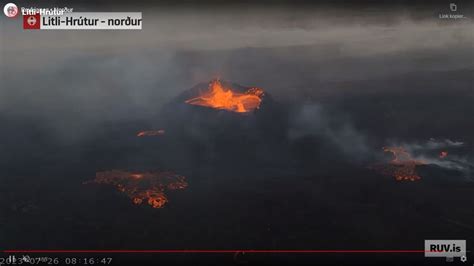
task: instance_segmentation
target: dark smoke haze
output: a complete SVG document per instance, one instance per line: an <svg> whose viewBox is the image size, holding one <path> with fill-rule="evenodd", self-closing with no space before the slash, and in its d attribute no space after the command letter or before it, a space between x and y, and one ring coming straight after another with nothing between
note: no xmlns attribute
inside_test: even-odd
<svg viewBox="0 0 474 266"><path fill-rule="evenodd" d="M247 2L237 4L221 1L204 4L199 1L182 4L171 1L160 4L119 4L114 0L95 5L25 2L17 1L18 6L67 6L79 11L143 11L143 31L23 31L20 19L0 18L0 248L72 249L193 249L260 249L420 249L424 239L467 239L472 244L474 217L472 206L474 162L474 38L473 5L457 0L458 10L468 19L443 21L438 14L449 12L449 3L421 4L409 2L348 4L346 0L316 4L281 1L272 6ZM131 171L170 170L186 177L190 187L174 195L170 193L170 203L160 210L133 205L127 197L109 187L82 185L98 172L113 169ZM264 88L269 100L254 114L248 116L185 105L180 97L196 84L205 84L215 78L241 85ZM381 147L399 145L415 158L428 164L415 166L421 180L398 182L369 168L370 164L390 162ZM164 135L136 138L138 131L164 129Z"/></svg>
<svg viewBox="0 0 474 266"><path fill-rule="evenodd" d="M144 10L144 30L136 32L76 32L30 32L20 30L21 24L2 17L0 118L9 121L27 119L20 131L29 131L39 127L59 142L79 141L98 132L104 123L141 120L153 123L161 107L183 91L198 83L218 77L245 85L262 87L280 103L302 105L291 117L298 128L305 124L305 130L322 132L336 139L339 146L348 153L363 155L368 151L367 139L404 138L402 131L417 131L410 133L425 139L438 136L459 139L474 135L469 113L474 115L472 81L474 66L472 21L468 19L456 21L443 21L437 18L438 13L447 12L447 6L428 6L424 12L415 13L410 8L379 6L351 11L339 7L315 6L308 8L264 8L260 6L211 6L207 8L178 7L171 5L163 5ZM330 108L331 118L313 114L318 109ZM328 127L326 120L334 120L341 119L336 131ZM418 124L433 122L428 128L416 129ZM472 6L461 6L469 17ZM294 129L288 129L290 138L297 134ZM17 131L16 125L11 125L10 132ZM406 118L414 109L417 114ZM77 10L88 8L78 6Z"/></svg>

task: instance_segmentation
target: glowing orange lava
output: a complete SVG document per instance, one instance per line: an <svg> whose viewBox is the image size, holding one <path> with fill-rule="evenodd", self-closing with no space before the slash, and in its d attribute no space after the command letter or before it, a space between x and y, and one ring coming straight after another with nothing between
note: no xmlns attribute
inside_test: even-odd
<svg viewBox="0 0 474 266"><path fill-rule="evenodd" d="M423 161L415 160L404 148L400 147L384 147L382 151L390 153L395 157L387 164L378 164L371 167L376 170L385 175L392 176L398 181L404 181L406 180L413 181L421 179L421 178L416 171L416 166L425 164Z"/></svg>
<svg viewBox="0 0 474 266"><path fill-rule="evenodd" d="M170 172L143 172L139 173L117 170L111 170L109 171L97 172L94 180L85 183L85 184L94 183L111 185L128 196L134 204L142 204L144 201L154 208L161 208L169 201L164 191L169 190L185 189L188 185L184 177Z"/></svg>
<svg viewBox="0 0 474 266"><path fill-rule="evenodd" d="M163 135L165 134L165 130L161 129L159 130L143 131L142 131L138 133L137 132L137 137L152 136L158 136Z"/></svg>
<svg viewBox="0 0 474 266"><path fill-rule="evenodd" d="M235 112L242 113L250 112L256 109L258 109L262 100L261 98L264 94L263 90L259 88L252 88L243 93L233 91L229 88L224 88L220 81L214 80L209 85L208 90L197 97L184 101L189 104L203 106L218 109L222 109Z"/></svg>
<svg viewBox="0 0 474 266"><path fill-rule="evenodd" d="M448 152L446 151L441 151L439 155L439 158L443 159L447 157L448 156Z"/></svg>

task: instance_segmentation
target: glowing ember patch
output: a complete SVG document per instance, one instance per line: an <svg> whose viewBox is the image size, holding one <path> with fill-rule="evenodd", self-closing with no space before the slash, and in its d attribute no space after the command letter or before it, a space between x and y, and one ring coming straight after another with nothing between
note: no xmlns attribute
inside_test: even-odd
<svg viewBox="0 0 474 266"><path fill-rule="evenodd" d="M141 174L131 174L130 176L135 179L139 179L143 177L143 175Z"/></svg>
<svg viewBox="0 0 474 266"><path fill-rule="evenodd" d="M209 89L197 97L184 101L189 104L203 106L218 109L222 109L235 112L242 113L250 112L259 108L264 94L263 90L259 88L252 88L243 93L233 91L229 88L224 88L218 80L214 80L209 85Z"/></svg>
<svg viewBox="0 0 474 266"><path fill-rule="evenodd" d="M94 180L84 183L87 184L91 183L112 185L119 191L124 193L131 199L133 203L139 205L145 202L154 208L161 208L169 201L164 191L169 190L185 189L188 185L184 177L170 172L151 172L135 173L118 170L112 170L110 171L97 172Z"/></svg>
<svg viewBox="0 0 474 266"><path fill-rule="evenodd" d="M379 172L384 175L392 176L398 181L404 181L408 180L411 181L415 181L421 179L421 178L416 171L416 166L425 164L423 161L415 160L404 148L400 147L384 147L382 151L390 153L395 157L387 164L378 164L371 167Z"/></svg>
<svg viewBox="0 0 474 266"><path fill-rule="evenodd" d="M446 151L441 151L439 155L439 158L443 159L447 157L448 156L448 152Z"/></svg>
<svg viewBox="0 0 474 266"><path fill-rule="evenodd" d="M158 136L163 135L165 134L165 130L161 129L159 130L146 131L142 131L138 133L137 132L137 137L152 136Z"/></svg>

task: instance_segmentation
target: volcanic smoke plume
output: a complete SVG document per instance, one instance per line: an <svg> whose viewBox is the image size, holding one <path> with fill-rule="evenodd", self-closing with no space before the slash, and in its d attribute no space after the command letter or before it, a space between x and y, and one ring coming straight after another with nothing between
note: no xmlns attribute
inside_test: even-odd
<svg viewBox="0 0 474 266"><path fill-rule="evenodd" d="M170 172L130 172L118 170L111 170L109 171L97 172L94 180L86 182L85 184L93 183L110 185L114 187L118 190L124 193L137 205L146 202L154 208L162 208L168 201L165 191L170 190L185 189L188 185L184 177Z"/></svg>

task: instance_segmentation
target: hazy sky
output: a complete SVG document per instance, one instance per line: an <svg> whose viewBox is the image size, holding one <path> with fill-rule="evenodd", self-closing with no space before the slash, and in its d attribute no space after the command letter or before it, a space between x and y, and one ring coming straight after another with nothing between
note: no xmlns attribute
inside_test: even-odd
<svg viewBox="0 0 474 266"><path fill-rule="evenodd" d="M70 128L71 124L92 123L104 120L130 119L156 113L161 105L195 84L217 77L243 84L262 87L281 101L286 97L338 92L340 84L356 81L377 80L422 71L474 70L474 27L472 19L456 20L440 20L437 15L449 12L449 6L441 5L397 7L383 6L288 6L268 7L247 5L231 6L128 6L101 5L97 8L69 5L78 11L115 10L143 11L143 31L23 31L21 19L0 18L0 111L2 115L18 115L42 117L61 128ZM459 4L457 12L472 16L472 6ZM433 84L437 83L433 76Z"/></svg>

